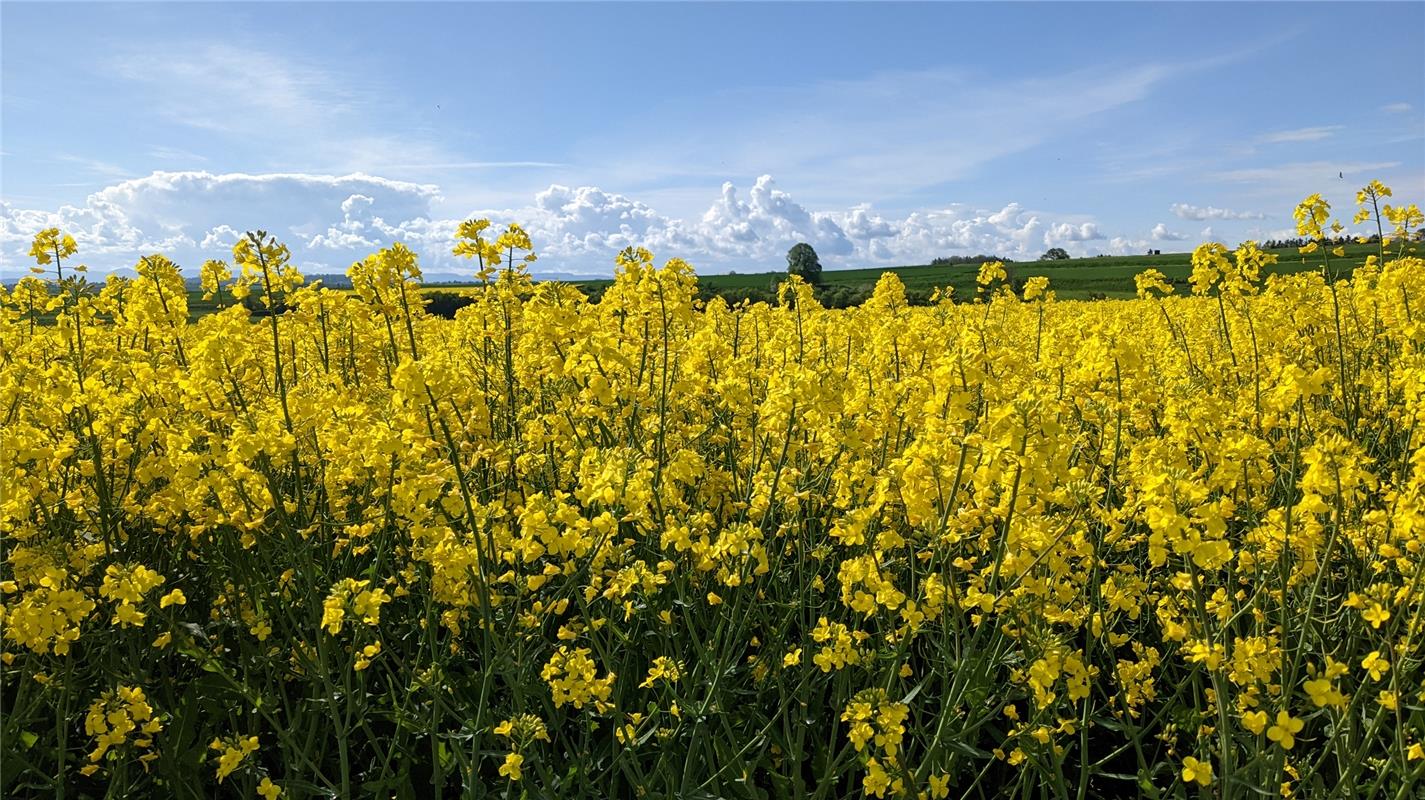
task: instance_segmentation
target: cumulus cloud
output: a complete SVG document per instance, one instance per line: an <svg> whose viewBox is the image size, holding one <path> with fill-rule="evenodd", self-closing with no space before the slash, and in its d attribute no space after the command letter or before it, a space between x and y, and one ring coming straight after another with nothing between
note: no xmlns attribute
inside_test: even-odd
<svg viewBox="0 0 1425 800"><path fill-rule="evenodd" d="M843 227L847 235L852 238L869 240L894 236L896 232L896 226L891 222L872 212L868 204L862 204L852 209L846 218Z"/></svg>
<svg viewBox="0 0 1425 800"><path fill-rule="evenodd" d="M1100 233L1096 224L1092 223L1084 223L1077 225L1070 223L1060 223L1051 227L1046 236L1046 242L1050 243L1077 242L1104 239L1104 235Z"/></svg>
<svg viewBox="0 0 1425 800"><path fill-rule="evenodd" d="M1202 207L1184 203L1173 203L1170 208L1171 212L1176 216L1182 219L1199 221L1215 219L1220 220L1235 220L1264 219L1265 215L1259 212L1247 211L1238 211L1210 206Z"/></svg>
<svg viewBox="0 0 1425 800"><path fill-rule="evenodd" d="M655 243L667 243L675 234L673 221L661 216L650 206L623 195L588 186L573 188L560 185L552 185L537 194L526 225L541 250L568 256L601 255L616 252L630 245L653 247ZM519 212L508 212L520 217Z"/></svg>
<svg viewBox="0 0 1425 800"><path fill-rule="evenodd" d="M1109 240L1109 253L1114 255L1142 254L1148 247L1150 241L1121 236L1116 236Z"/></svg>
<svg viewBox="0 0 1425 800"><path fill-rule="evenodd" d="M1014 202L986 210L958 204L889 216L864 203L830 211L809 208L763 174L744 193L731 181L712 191L704 214L675 219L632 197L591 186L550 185L522 207L471 210L463 217L484 216L500 224L517 221L526 226L542 258L538 266L562 272L608 275L614 254L630 245L646 246L662 258L682 256L704 271L749 267L775 269L791 245L808 241L831 266L924 263L939 255L987 253L1012 258L1033 258L1052 245L1087 254L1084 243L1107 238L1097 222L1078 216L1031 211ZM310 272L338 272L373 250L399 240L418 251L429 273L469 273L469 265L449 254L458 220L434 214L439 188L362 174L343 175L158 172L147 177L121 182L90 195L83 204L45 212L0 205L0 266L9 274L24 271L30 238L43 227L58 226L76 235L83 260L98 272L132 265L143 254L163 250L181 264L195 265L208 258L224 257L244 231L264 229L290 245L296 261Z"/></svg>
<svg viewBox="0 0 1425 800"><path fill-rule="evenodd" d="M199 245L202 249L214 249L225 250L232 247L243 234L224 223L211 229L207 232Z"/></svg>
<svg viewBox="0 0 1425 800"><path fill-rule="evenodd" d="M979 210L957 205L946 208L912 212L907 217L890 223L892 233L857 244L869 260L880 263L922 263L936 256L952 254L995 254L1010 257L1040 255L1046 243L1046 226L1036 214L1027 213L1015 202L995 211Z"/></svg>
<svg viewBox="0 0 1425 800"><path fill-rule="evenodd" d="M215 173L197 172L161 172L111 185L89 196L81 206L65 205L54 211L22 210L6 206L0 216L0 264L13 269L22 259L35 232L46 227L59 227L74 234L81 249L81 258L99 270L129 266L141 255L161 250L188 264L223 255L243 230L265 230L294 245L328 250L334 239L358 233L354 223L366 209L343 205L354 196L364 197L394 219L407 220L425 216L439 195L437 188L360 174L340 175Z"/></svg>
<svg viewBox="0 0 1425 800"><path fill-rule="evenodd" d="M1155 225L1150 233L1150 237L1156 241L1180 241L1186 238L1183 234L1177 233L1169 230L1165 224L1160 222Z"/></svg>
<svg viewBox="0 0 1425 800"><path fill-rule="evenodd" d="M847 256L855 249L844 228L830 214L810 212L785 192L777 188L771 175L763 175L757 179L745 203L739 198L732 183L723 183L720 197L703 216L697 232L710 248L745 256L769 256L802 241L809 243L821 253L833 256ZM718 244L725 240L737 242L739 246L727 247ZM875 224L864 215L860 224Z"/></svg>
<svg viewBox="0 0 1425 800"><path fill-rule="evenodd" d="M342 201L340 208L343 215L342 221L327 228L325 232L313 236L307 242L308 247L315 249L346 250L357 248L375 249L379 246L377 241L362 234L364 230L376 226L378 218L372 217L370 210L375 202L374 198L363 194L352 194Z"/></svg>

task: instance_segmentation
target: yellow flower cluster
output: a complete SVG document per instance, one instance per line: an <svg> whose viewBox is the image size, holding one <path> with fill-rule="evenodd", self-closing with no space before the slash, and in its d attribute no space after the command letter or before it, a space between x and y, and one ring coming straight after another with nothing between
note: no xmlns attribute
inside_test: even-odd
<svg viewBox="0 0 1425 800"><path fill-rule="evenodd" d="M209 744L209 749L219 752L216 775L219 784L242 765L247 758L259 748L259 738L255 736L231 736L224 738L216 738Z"/></svg>
<svg viewBox="0 0 1425 800"><path fill-rule="evenodd" d="M111 750L129 742L129 737L134 736L132 743L136 749L145 750L153 747L153 736L164 728L141 688L120 685L116 690L104 693L90 705L85 720L85 732L95 739L95 749L87 755L91 764L83 768L90 775L99 768L99 763ZM159 757L154 752L139 755L139 760L147 770L148 763Z"/></svg>
<svg viewBox="0 0 1425 800"><path fill-rule="evenodd" d="M126 626L143 624L145 614L137 610L137 606L148 592L162 584L164 579L156 572L139 564L132 565L111 565L106 568L104 577L99 589L99 595L116 603L112 621L114 625Z"/></svg>
<svg viewBox="0 0 1425 800"><path fill-rule="evenodd" d="M1198 247L1188 292L1155 270L1138 275L1135 301L1063 302L1039 279L1016 291L1003 264L982 265L977 297L911 308L899 277L888 272L862 307L830 311L801 279L784 281L776 305L702 301L691 266L630 247L597 303L571 285L532 282L529 234L476 219L459 226L454 253L475 262L480 282L454 320L425 313L415 252L393 245L350 267L351 293L309 284L274 237L256 231L197 275L204 294L250 300L192 321L180 268L158 254L100 285L65 267L79 245L57 230L35 239L35 260L61 280L26 279L0 292L0 585L6 727L24 733L27 786L72 773L79 721L96 743L90 765L130 745L165 778L213 795L225 778L249 795L356 796L428 780L416 793L452 795L514 780L533 794L645 796L957 796L999 785L1016 794L1131 793L1141 786L1376 786L1383 797L1418 792L1425 719L1425 261L1407 254L1419 211L1375 208L1389 189L1372 183L1358 200L1392 240L1350 277L1314 270L1265 277L1273 258L1252 244ZM216 751L216 774L161 745L175 731ZM1336 232L1323 199L1299 207L1296 221L1312 241ZM146 770L114 770L113 794L163 793Z"/></svg>
<svg viewBox="0 0 1425 800"><path fill-rule="evenodd" d="M505 720L493 729L494 735L509 739L511 750L506 755L497 772L511 781L519 781L522 777L522 766L525 760L524 751L532 747L536 741L550 742L548 731L542 719L530 714L523 714Z"/></svg>
<svg viewBox="0 0 1425 800"><path fill-rule="evenodd" d="M370 581L345 578L334 585L323 603L323 612L321 625L328 633L335 635L340 633L348 611L360 618L362 622L369 626L379 625L381 606L392 598L381 588L369 589Z"/></svg>
<svg viewBox="0 0 1425 800"><path fill-rule="evenodd" d="M901 743L905 730L904 723L909 712L907 704L890 701L884 689L871 689L860 692L841 714L841 721L850 723L849 738L858 753L865 750L868 742L873 742L877 749L893 760Z"/></svg>
<svg viewBox="0 0 1425 800"><path fill-rule="evenodd" d="M10 580L0 583L0 590L9 595L19 594L18 602L7 601L0 609L0 620L4 625L5 637L38 653L52 652L61 656L68 655L71 645L80 637L80 624L88 619L97 604L90 595L79 588L68 571L61 568L51 568L30 580Z"/></svg>
<svg viewBox="0 0 1425 800"><path fill-rule="evenodd" d="M596 677L596 666L588 648L577 648L571 651L567 646L560 646L541 670L541 677L548 683L556 708L570 703L577 709L591 703L601 711L609 707L608 702L616 675L610 673L601 679Z"/></svg>

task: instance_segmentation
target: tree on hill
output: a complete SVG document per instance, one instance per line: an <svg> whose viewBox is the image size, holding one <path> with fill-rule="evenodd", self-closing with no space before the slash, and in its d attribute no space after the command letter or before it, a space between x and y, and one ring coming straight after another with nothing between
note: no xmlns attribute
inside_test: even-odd
<svg viewBox="0 0 1425 800"><path fill-rule="evenodd" d="M1045 252L1039 259L1040 261L1063 260L1069 259L1070 255L1062 248L1058 247L1054 247Z"/></svg>
<svg viewBox="0 0 1425 800"><path fill-rule="evenodd" d="M971 256L963 256L957 255L932 258L931 266L980 265L987 262L996 261L1005 261L1008 259L995 255L987 255L982 254Z"/></svg>
<svg viewBox="0 0 1425 800"><path fill-rule="evenodd" d="M803 242L795 245L789 250L787 257L789 275L798 275L812 285L820 285L822 269L817 255L810 244Z"/></svg>

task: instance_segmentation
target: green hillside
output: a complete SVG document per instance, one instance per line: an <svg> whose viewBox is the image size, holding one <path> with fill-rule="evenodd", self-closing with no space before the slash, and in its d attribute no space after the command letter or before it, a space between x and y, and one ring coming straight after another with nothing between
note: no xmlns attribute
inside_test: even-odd
<svg viewBox="0 0 1425 800"><path fill-rule="evenodd" d="M1007 262L1006 267L1012 280L1018 281L1033 276L1046 276L1057 296L1066 299L1130 297L1135 295L1134 276L1148 268L1157 268L1184 293L1191 270L1190 253L1166 253L1159 255L1108 256L1051 261ZM910 294L927 294L935 288L953 286L957 297L973 296L978 266L973 264L952 265L912 265L824 271L822 275L823 290L870 291L883 272L897 272ZM699 283L712 293L734 296L743 293L766 292L785 272L761 272L699 276ZM1321 252L1303 258L1295 248L1268 251L1278 255L1279 262L1267 272L1288 273L1321 269ZM1364 263L1366 257L1377 252L1376 244L1346 245L1346 258L1332 258L1332 274L1343 275ZM591 294L599 293L610 281L580 281L576 284Z"/></svg>
<svg viewBox="0 0 1425 800"><path fill-rule="evenodd" d="M1135 296L1134 276L1148 268L1159 268L1177 287L1178 293L1186 293L1191 269L1189 253L1166 253L1161 255L1107 256L1051 261L1007 262L1006 269L1016 283L1034 275L1049 277L1051 287L1061 299L1122 298ZM934 289L953 285L956 297L966 298L974 296L977 264L951 265L911 265L823 271L819 294L827 305L854 305L868 295L883 272L898 273L913 301L924 301ZM770 272L699 275L704 296L722 295L730 300L773 300L772 285L785 276L785 272ZM1320 252L1304 258L1293 248L1269 251L1279 255L1279 262L1267 272L1288 273L1321 269ZM1376 252L1376 245L1347 245L1345 258L1332 258L1332 273L1338 276L1347 274ZM217 309L215 302L203 300L201 291L191 291L189 298L190 317L196 319ZM612 280L587 280L572 282L591 297L599 297ZM426 287L430 295L458 294L476 284L444 284ZM1419 255L1423 246L1415 242L1406 251Z"/></svg>

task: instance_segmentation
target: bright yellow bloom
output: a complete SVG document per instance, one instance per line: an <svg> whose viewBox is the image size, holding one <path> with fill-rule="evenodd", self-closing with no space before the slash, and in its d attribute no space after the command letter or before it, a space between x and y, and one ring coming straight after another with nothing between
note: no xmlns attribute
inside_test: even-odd
<svg viewBox="0 0 1425 800"><path fill-rule="evenodd" d="M1199 761L1196 757L1188 756L1183 759L1183 766L1181 772L1182 780L1186 783L1196 782L1202 786L1207 786L1211 784L1213 779L1213 768L1210 762Z"/></svg>
<svg viewBox="0 0 1425 800"><path fill-rule="evenodd" d="M1386 659L1382 658L1379 651L1371 651L1363 660L1361 664L1362 668L1366 670L1368 674L1373 681L1377 681L1381 680L1385 673L1389 671L1390 665Z"/></svg>
<svg viewBox="0 0 1425 800"><path fill-rule="evenodd" d="M1263 733L1267 726L1268 718L1266 712L1258 710L1244 713L1241 717L1243 727L1254 734L1259 735Z"/></svg>
<svg viewBox="0 0 1425 800"><path fill-rule="evenodd" d="M977 282L980 287L988 287L997 282L1001 282L1007 280L1007 274L1002 262L995 261L982 263L977 274Z"/></svg>
<svg viewBox="0 0 1425 800"><path fill-rule="evenodd" d="M1291 716L1287 711L1277 711L1274 724L1269 727L1267 731L1268 739L1279 744L1284 750L1291 750L1295 743L1295 734L1299 733L1304 727L1304 722Z"/></svg>
<svg viewBox="0 0 1425 800"><path fill-rule="evenodd" d="M1150 268L1135 276L1135 286L1138 297L1146 299L1151 298L1154 294L1165 295L1172 293L1174 288L1167 280L1166 276L1159 270Z"/></svg>
<svg viewBox="0 0 1425 800"><path fill-rule="evenodd" d="M62 232L57 228L47 228L36 234L29 253L41 265L48 265L57 258L67 258L77 252L77 245L73 236Z"/></svg>
<svg viewBox="0 0 1425 800"><path fill-rule="evenodd" d="M1390 611L1379 603L1373 603L1362 612L1362 617L1374 628L1378 629L1386 622L1390 619L1391 615Z"/></svg>
<svg viewBox="0 0 1425 800"><path fill-rule="evenodd" d="M524 756L514 752L507 754L498 771L501 776L506 776L512 781L519 781L522 775L521 770L524 759Z"/></svg>

